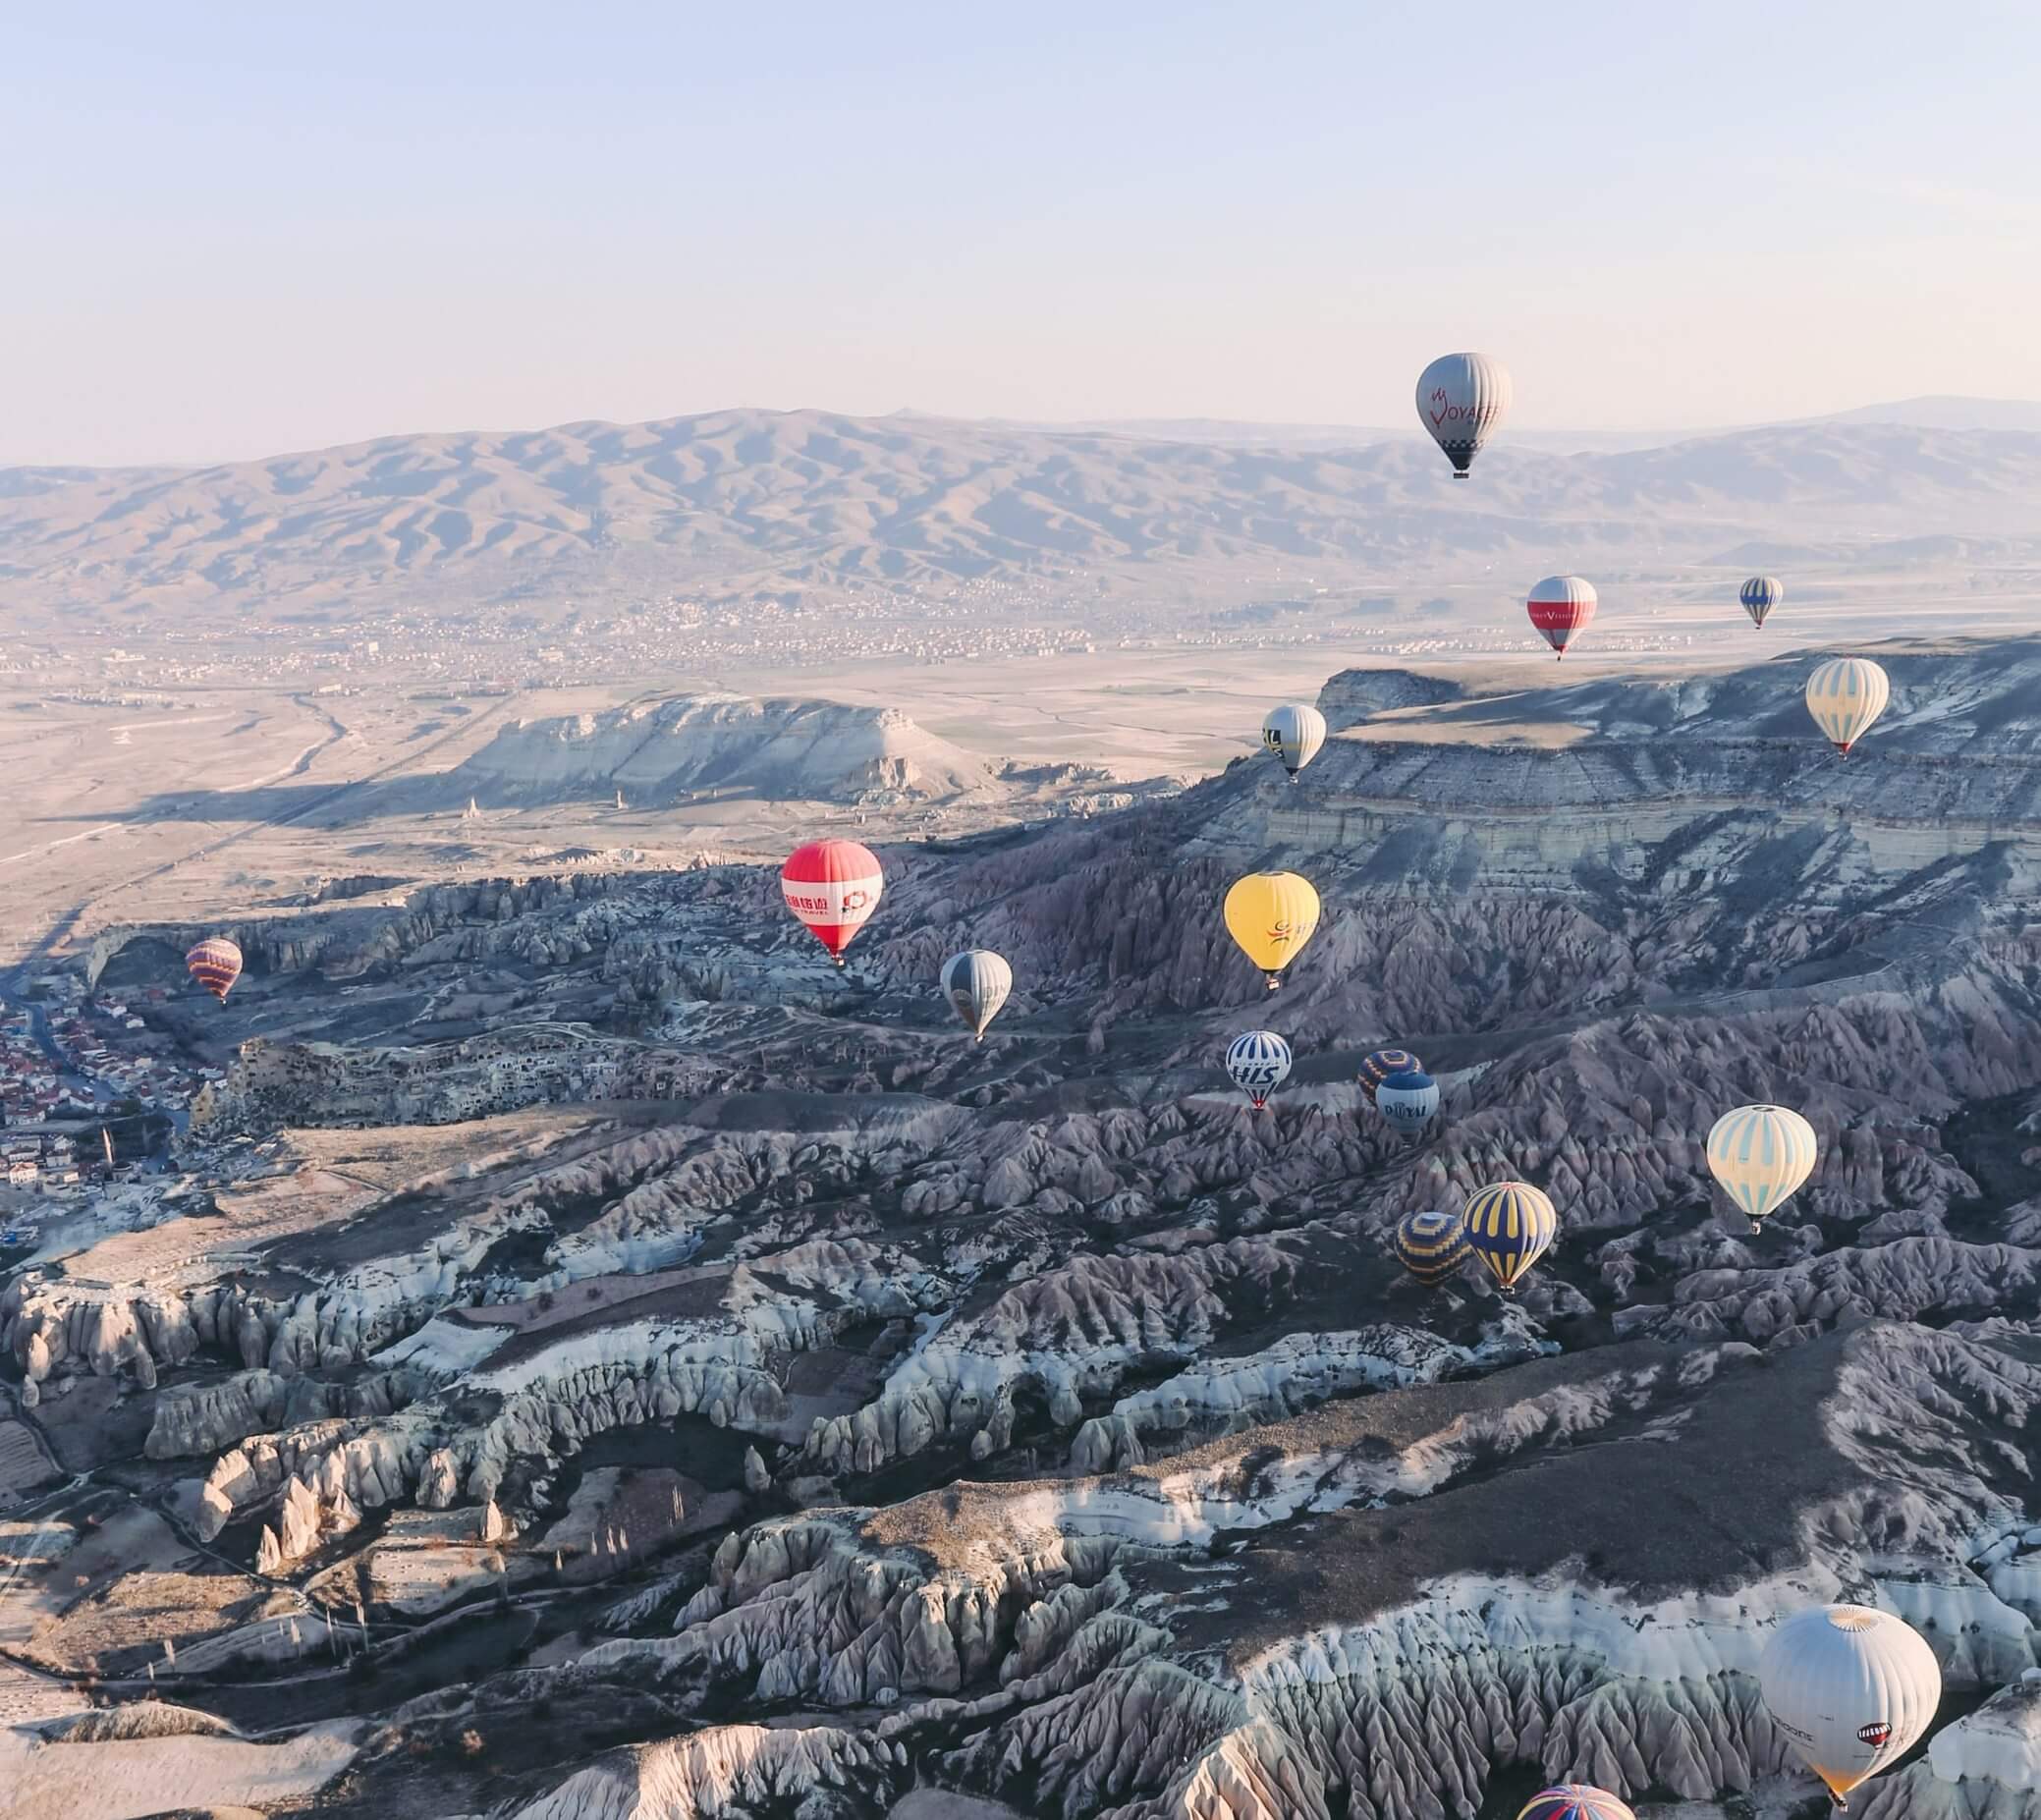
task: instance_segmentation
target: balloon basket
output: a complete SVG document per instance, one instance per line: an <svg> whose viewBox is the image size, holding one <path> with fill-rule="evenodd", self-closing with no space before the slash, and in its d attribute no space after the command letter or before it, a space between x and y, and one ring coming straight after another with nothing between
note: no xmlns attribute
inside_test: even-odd
<svg viewBox="0 0 2041 1820"><path fill-rule="evenodd" d="M1281 984L1280 975L1272 972L1265 974L1266 989L1272 992L1277 990Z"/></svg>

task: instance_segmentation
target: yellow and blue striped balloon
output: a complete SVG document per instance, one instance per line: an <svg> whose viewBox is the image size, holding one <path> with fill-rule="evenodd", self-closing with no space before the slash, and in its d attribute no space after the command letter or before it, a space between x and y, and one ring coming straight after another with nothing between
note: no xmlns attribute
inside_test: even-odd
<svg viewBox="0 0 2041 1820"><path fill-rule="evenodd" d="M1805 1183L1819 1159L1815 1132L1805 1118L1792 1109L1755 1103L1733 1110L1714 1123L1707 1140L1706 1155L1710 1173L1750 1219L1753 1232L1761 1230L1761 1222Z"/></svg>
<svg viewBox="0 0 2041 1820"><path fill-rule="evenodd" d="M1396 1227L1394 1244L1399 1261L1418 1283L1430 1287L1455 1273L1471 1250L1462 1216L1448 1212L1428 1210L1406 1215Z"/></svg>
<svg viewBox="0 0 2041 1820"><path fill-rule="evenodd" d="M1503 1292L1509 1295L1550 1246L1558 1233L1559 1220L1552 1202L1540 1189L1520 1182L1503 1182L1479 1189L1468 1202L1462 1216L1471 1248L1488 1267Z"/></svg>
<svg viewBox="0 0 2041 1820"><path fill-rule="evenodd" d="M1606 1791L1587 1785L1566 1784L1547 1789L1536 1795L1520 1810L1517 1820L1636 1820L1632 1810L1623 1800Z"/></svg>
<svg viewBox="0 0 2041 1820"><path fill-rule="evenodd" d="M1870 660L1852 657L1832 659L1816 668L1805 687L1806 707L1820 729L1846 757L1853 745L1887 707L1890 696L1889 679L1882 668Z"/></svg>

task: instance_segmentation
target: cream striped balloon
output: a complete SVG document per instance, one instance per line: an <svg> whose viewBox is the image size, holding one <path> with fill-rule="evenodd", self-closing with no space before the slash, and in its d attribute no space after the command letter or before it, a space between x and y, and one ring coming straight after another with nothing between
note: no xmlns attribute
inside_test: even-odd
<svg viewBox="0 0 2041 1820"><path fill-rule="evenodd" d="M1706 1147L1707 1163L1714 1178L1751 1220L1753 1232L1762 1231L1761 1222L1805 1183L1819 1158L1815 1132L1807 1120L1795 1111L1774 1105L1756 1104L1734 1109L1718 1120L1710 1131Z"/></svg>
<svg viewBox="0 0 2041 1820"><path fill-rule="evenodd" d="M1878 664L1863 658L1846 657L1829 660L1816 669L1806 685L1805 697L1811 717L1844 756L1883 711L1891 697L1888 676Z"/></svg>

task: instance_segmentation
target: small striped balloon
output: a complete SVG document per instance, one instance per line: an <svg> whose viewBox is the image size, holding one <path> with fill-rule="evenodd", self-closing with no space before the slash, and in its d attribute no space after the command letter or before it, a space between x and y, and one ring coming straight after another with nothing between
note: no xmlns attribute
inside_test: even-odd
<svg viewBox="0 0 2041 1820"><path fill-rule="evenodd" d="M1377 1089L1391 1075L1421 1071L1422 1065L1414 1054L1401 1048L1385 1048L1365 1055L1358 1066L1357 1079L1363 1094L1371 1107L1377 1105Z"/></svg>
<svg viewBox="0 0 2041 1820"><path fill-rule="evenodd" d="M1429 1287L1454 1274L1468 1255L1470 1247L1461 1215L1428 1209L1404 1216L1395 1230L1394 1246L1399 1261L1417 1282Z"/></svg>
<svg viewBox="0 0 2041 1820"><path fill-rule="evenodd" d="M1774 577L1752 577L1742 583L1739 594L1741 604L1755 626L1762 628L1769 613L1784 598L1784 585Z"/></svg>
<svg viewBox="0 0 2041 1820"><path fill-rule="evenodd" d="M1706 1156L1711 1173L1751 1221L1753 1232L1761 1231L1761 1222L1805 1183L1819 1159L1815 1132L1806 1119L1794 1110L1767 1104L1754 1104L1732 1110L1714 1123L1707 1139Z"/></svg>
<svg viewBox="0 0 2041 1820"><path fill-rule="evenodd" d="M1566 1784L1547 1789L1536 1795L1520 1810L1517 1820L1636 1820L1631 1808L1613 1793L1588 1785Z"/></svg>
<svg viewBox="0 0 2041 1820"><path fill-rule="evenodd" d="M1814 671L1805 688L1806 706L1818 727L1844 756L1884 711L1890 699L1889 678L1880 666L1866 659L1847 657L1826 661Z"/></svg>
<svg viewBox="0 0 2041 1820"><path fill-rule="evenodd" d="M243 971L244 957L237 944L225 938L215 937L200 941L188 952L186 959L189 973L211 995L223 1002Z"/></svg>
<svg viewBox="0 0 2041 1820"><path fill-rule="evenodd" d="M1466 1204L1463 1217L1471 1247L1489 1268L1504 1294L1510 1294L1550 1246L1557 1235L1560 1222L1552 1202L1540 1189L1519 1182L1504 1182L1479 1189Z"/></svg>

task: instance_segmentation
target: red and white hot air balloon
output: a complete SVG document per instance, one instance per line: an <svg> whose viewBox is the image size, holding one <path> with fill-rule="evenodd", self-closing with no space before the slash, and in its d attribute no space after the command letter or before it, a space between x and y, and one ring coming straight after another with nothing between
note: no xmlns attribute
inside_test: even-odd
<svg viewBox="0 0 2041 1820"><path fill-rule="evenodd" d="M840 968L844 965L843 953L877 907L883 888L883 873L877 857L860 843L831 838L801 847L784 863L781 876L783 896L788 909L817 937Z"/></svg>
<svg viewBox="0 0 2041 1820"><path fill-rule="evenodd" d="M1572 639L1593 622L1599 598L1593 585L1578 576L1559 575L1541 579L1531 590L1525 606L1532 625L1546 638L1560 660Z"/></svg>

